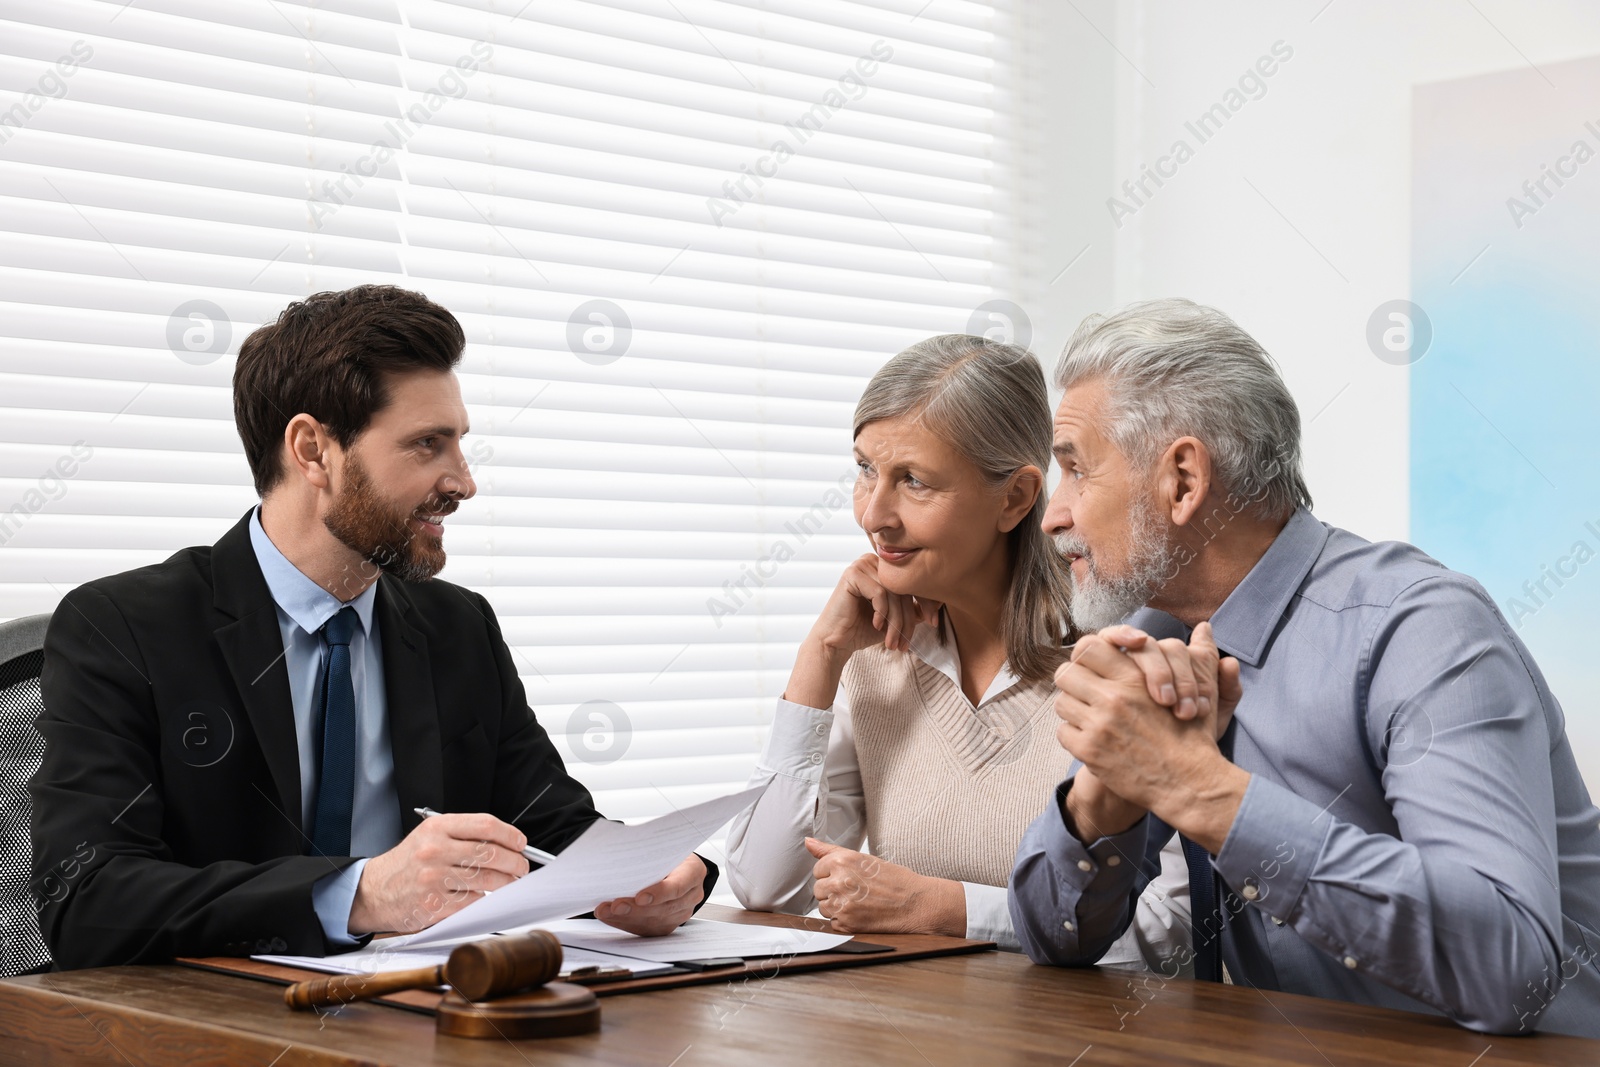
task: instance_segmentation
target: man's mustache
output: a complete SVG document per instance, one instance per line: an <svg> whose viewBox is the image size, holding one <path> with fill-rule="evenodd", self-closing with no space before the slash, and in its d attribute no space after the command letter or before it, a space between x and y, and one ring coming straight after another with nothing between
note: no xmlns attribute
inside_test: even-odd
<svg viewBox="0 0 1600 1067"><path fill-rule="evenodd" d="M1087 543L1081 538L1074 534L1064 532L1053 535L1052 539L1058 553L1064 556L1075 556L1088 557L1090 553Z"/></svg>
<svg viewBox="0 0 1600 1067"><path fill-rule="evenodd" d="M460 505L460 501L447 497L432 497L412 513L418 515L434 515L446 517L455 513Z"/></svg>

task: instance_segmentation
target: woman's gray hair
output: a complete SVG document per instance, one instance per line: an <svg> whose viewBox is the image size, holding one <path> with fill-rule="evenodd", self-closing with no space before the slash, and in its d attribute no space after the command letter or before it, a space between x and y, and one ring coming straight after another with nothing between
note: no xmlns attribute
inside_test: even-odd
<svg viewBox="0 0 1600 1067"><path fill-rule="evenodd" d="M934 433L976 465L990 485L1000 487L1023 466L1036 466L1043 475L1049 468L1052 440L1051 409L1042 367L1036 357L1025 348L970 335L949 334L918 342L889 360L869 382L855 410L854 435L869 423L914 414ZM1002 620L1002 636L1011 670L1026 682L1048 679L1063 658L1062 641L1069 625L1070 577L1064 561L1041 527L1049 496L1043 483L1031 512L1010 532L1011 580Z"/></svg>
<svg viewBox="0 0 1600 1067"><path fill-rule="evenodd" d="M1104 384L1108 401L1102 431L1133 465L1146 471L1180 437L1193 436L1210 450L1217 487L1262 518L1275 521L1312 502L1302 472L1300 412L1269 353L1228 316L1213 308L1176 298L1135 303L1108 315L1089 315L1068 340L1057 368L1055 385L1062 390L1096 379Z"/></svg>

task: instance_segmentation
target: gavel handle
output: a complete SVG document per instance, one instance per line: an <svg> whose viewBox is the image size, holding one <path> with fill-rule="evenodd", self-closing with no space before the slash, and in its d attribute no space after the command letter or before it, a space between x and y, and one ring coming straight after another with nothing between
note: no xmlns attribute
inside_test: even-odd
<svg viewBox="0 0 1600 1067"><path fill-rule="evenodd" d="M287 1006L294 1011L375 998L394 992L445 984L445 965L441 965L373 974L339 975L299 982L287 987L284 996Z"/></svg>

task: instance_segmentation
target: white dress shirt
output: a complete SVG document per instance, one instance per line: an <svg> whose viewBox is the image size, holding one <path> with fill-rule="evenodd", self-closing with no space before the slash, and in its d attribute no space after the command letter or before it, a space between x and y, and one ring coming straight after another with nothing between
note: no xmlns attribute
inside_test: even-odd
<svg viewBox="0 0 1600 1067"><path fill-rule="evenodd" d="M779 698L771 730L750 784L768 786L758 803L734 819L727 841L728 880L740 902L748 908L796 913L814 912L812 869L816 861L803 845L806 836L858 850L866 838L866 802L847 693L841 687L830 710L815 709ZM1108 965L1156 967L1164 960L1182 957L1189 942L1188 877L1181 851L1175 845L1162 855L1163 872L1141 895L1135 924L1099 962ZM969 938L994 941L1008 951L1020 948L1009 914L1006 887L963 882ZM940 641L939 627L919 625L912 635L911 652L961 688L959 655L953 638ZM981 719L990 705L1020 681L1008 664L1003 664L973 711Z"/></svg>

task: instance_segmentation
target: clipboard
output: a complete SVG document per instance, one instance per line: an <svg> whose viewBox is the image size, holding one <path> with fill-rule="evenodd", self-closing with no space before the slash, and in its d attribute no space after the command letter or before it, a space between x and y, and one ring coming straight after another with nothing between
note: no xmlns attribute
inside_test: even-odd
<svg viewBox="0 0 1600 1067"><path fill-rule="evenodd" d="M995 950L995 942L926 934L872 934L866 942L853 941L824 952L724 961L690 961L700 967L677 966L674 971L641 978L610 977L587 984L598 997L717 983L773 978L843 968L885 964L933 957ZM282 985L326 975L299 968L236 957L176 958L177 964ZM833 932L829 921L801 916L754 912L707 903L697 914L701 917L727 922ZM443 994L433 990L412 990L381 997L371 1001L415 1012L434 1015Z"/></svg>

